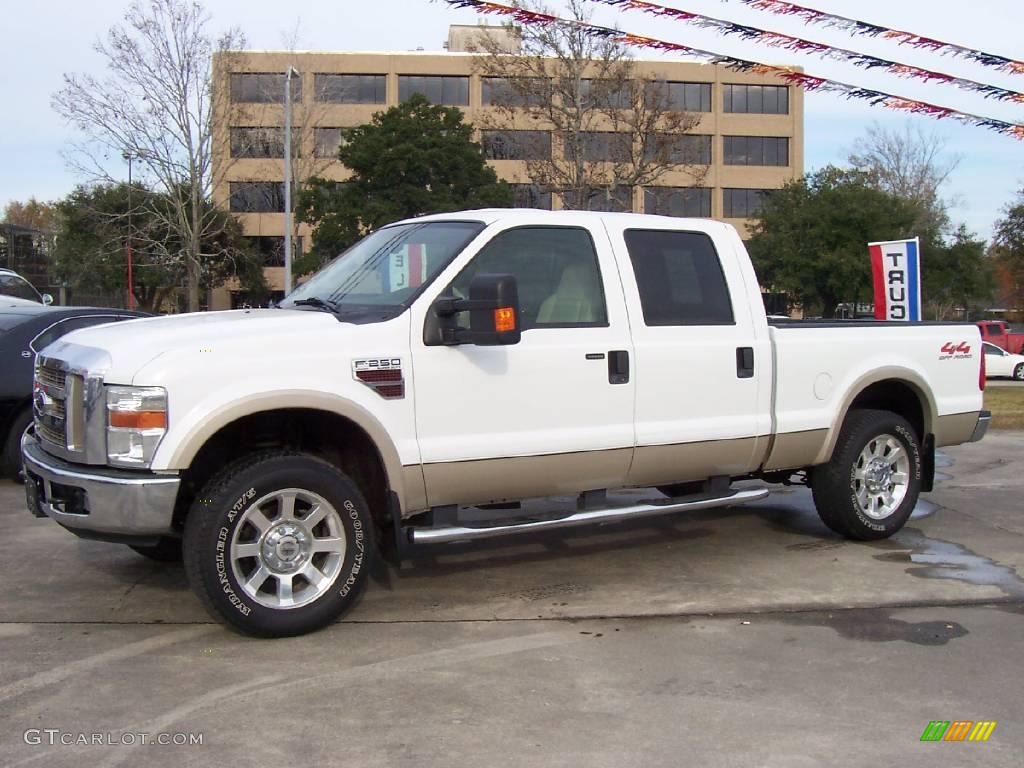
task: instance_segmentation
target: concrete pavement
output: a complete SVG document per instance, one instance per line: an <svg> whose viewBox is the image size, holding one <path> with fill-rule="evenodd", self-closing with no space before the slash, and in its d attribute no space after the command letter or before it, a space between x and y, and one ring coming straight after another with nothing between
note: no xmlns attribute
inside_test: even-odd
<svg viewBox="0 0 1024 768"><path fill-rule="evenodd" d="M121 547L83 541L24 512L20 485L0 484L0 560L7 587L0 599L0 729L5 765L227 765L244 760L256 765L771 765L1018 765L1024 742L1018 678L1024 642L1024 526L1020 464L1024 433L994 432L983 443L948 449L937 491L928 495L905 530L889 541L860 545L834 537L816 520L805 488L786 488L757 505L678 516L670 520L439 549L398 569L383 567L360 605L341 623L312 636L280 641L250 641L211 623L187 588L179 567L154 564ZM26 728L76 733L202 732L203 746L67 746L25 743ZM929 720L984 720L999 722L987 744L920 743Z"/></svg>

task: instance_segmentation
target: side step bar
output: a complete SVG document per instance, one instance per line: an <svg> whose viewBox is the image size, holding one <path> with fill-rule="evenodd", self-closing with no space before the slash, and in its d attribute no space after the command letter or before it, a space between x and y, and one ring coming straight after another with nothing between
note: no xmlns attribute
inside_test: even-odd
<svg viewBox="0 0 1024 768"><path fill-rule="evenodd" d="M414 544L436 544L498 537L542 530L550 530L592 524L598 524L653 517L682 511L706 509L741 504L761 499L769 495L769 489L758 489L733 491L725 495L686 501L668 498L665 503L643 504L582 511L562 517L476 527L468 527L455 525L406 529L409 543Z"/></svg>

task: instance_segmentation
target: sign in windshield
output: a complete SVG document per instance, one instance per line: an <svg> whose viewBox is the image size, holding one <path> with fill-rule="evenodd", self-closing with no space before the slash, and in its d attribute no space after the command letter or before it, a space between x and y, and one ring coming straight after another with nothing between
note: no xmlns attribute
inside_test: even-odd
<svg viewBox="0 0 1024 768"><path fill-rule="evenodd" d="M402 224L382 228L358 242L283 300L279 306L312 305L337 310L349 306L406 307L462 249L485 227L481 222L453 221Z"/></svg>

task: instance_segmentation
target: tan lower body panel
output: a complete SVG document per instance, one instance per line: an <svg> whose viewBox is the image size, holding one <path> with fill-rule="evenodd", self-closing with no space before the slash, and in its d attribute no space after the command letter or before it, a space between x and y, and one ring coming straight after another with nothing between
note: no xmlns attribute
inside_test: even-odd
<svg viewBox="0 0 1024 768"><path fill-rule="evenodd" d="M973 434L978 421L979 411L937 416L934 431L936 447L959 444L969 441Z"/></svg>
<svg viewBox="0 0 1024 768"><path fill-rule="evenodd" d="M652 446L638 446L628 478L628 486L647 486L701 480L714 475L736 476L745 474L760 463L760 456L755 456L759 447L764 450L762 437L743 438Z"/></svg>
<svg viewBox="0 0 1024 768"><path fill-rule="evenodd" d="M585 490L623 486L633 448L598 451L425 464L423 468L429 506L439 506L449 504L467 505L575 493Z"/></svg>
<svg viewBox="0 0 1024 768"><path fill-rule="evenodd" d="M771 453L764 465L764 470L798 469L815 464L818 456L828 439L829 429L819 429L796 432L777 434Z"/></svg>

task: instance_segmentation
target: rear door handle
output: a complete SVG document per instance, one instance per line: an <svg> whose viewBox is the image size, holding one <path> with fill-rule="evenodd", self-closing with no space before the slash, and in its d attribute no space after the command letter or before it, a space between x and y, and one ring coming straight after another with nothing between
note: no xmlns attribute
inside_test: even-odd
<svg viewBox="0 0 1024 768"><path fill-rule="evenodd" d="M754 375L754 351L752 347L740 347L736 349L737 378L752 378Z"/></svg>
<svg viewBox="0 0 1024 768"><path fill-rule="evenodd" d="M610 384L623 384L629 382L629 355L628 351L622 350L614 350L608 352L608 376Z"/></svg>

